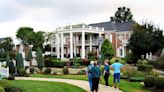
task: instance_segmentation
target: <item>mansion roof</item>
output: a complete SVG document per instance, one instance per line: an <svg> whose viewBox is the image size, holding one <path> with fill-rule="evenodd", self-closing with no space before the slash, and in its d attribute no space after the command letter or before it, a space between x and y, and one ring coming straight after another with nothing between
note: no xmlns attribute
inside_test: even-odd
<svg viewBox="0 0 164 92"><path fill-rule="evenodd" d="M89 26L97 27L101 27L104 28L105 31L132 31L133 26L135 22L131 21L127 21L129 22L123 22L125 23L120 22L122 23L118 22L114 23L115 22L103 22L99 23L89 24Z"/></svg>

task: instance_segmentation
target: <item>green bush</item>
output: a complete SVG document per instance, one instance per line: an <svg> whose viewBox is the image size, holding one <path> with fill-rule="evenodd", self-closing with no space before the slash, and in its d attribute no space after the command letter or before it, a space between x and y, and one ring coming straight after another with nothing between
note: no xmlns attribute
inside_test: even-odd
<svg viewBox="0 0 164 92"><path fill-rule="evenodd" d="M153 67L152 65L139 64L138 67L138 71L148 72L152 71Z"/></svg>
<svg viewBox="0 0 164 92"><path fill-rule="evenodd" d="M0 87L0 92L5 92L5 91L3 87Z"/></svg>
<svg viewBox="0 0 164 92"><path fill-rule="evenodd" d="M87 72L85 70L81 70L76 74L83 75Z"/></svg>
<svg viewBox="0 0 164 92"><path fill-rule="evenodd" d="M137 64L148 64L148 60L144 59L144 60L139 59L137 62Z"/></svg>
<svg viewBox="0 0 164 92"><path fill-rule="evenodd" d="M127 78L134 77L137 71L138 70L133 69L129 69L125 71L124 71L123 75L129 77Z"/></svg>
<svg viewBox="0 0 164 92"><path fill-rule="evenodd" d="M158 77L154 79L154 82L156 89L160 89L164 88L164 78L162 77Z"/></svg>
<svg viewBox="0 0 164 92"><path fill-rule="evenodd" d="M51 69L50 68L46 68L48 69L45 69L44 73L46 74L50 74L51 73Z"/></svg>
<svg viewBox="0 0 164 92"><path fill-rule="evenodd" d="M69 74L69 70L68 67L65 66L63 69L63 74Z"/></svg>
<svg viewBox="0 0 164 92"><path fill-rule="evenodd" d="M145 87L153 87L154 86L154 82L155 76L151 75L149 75L144 78L144 83Z"/></svg>
<svg viewBox="0 0 164 92"><path fill-rule="evenodd" d="M120 58L113 58L110 60L110 64L116 63L115 62L117 59L119 63L125 64L126 62L126 61Z"/></svg>
<svg viewBox="0 0 164 92"><path fill-rule="evenodd" d="M153 65L154 66L155 65L155 61L151 60L149 60L148 63L149 65Z"/></svg>
<svg viewBox="0 0 164 92"><path fill-rule="evenodd" d="M30 68L30 72L32 75L35 71L35 68Z"/></svg>
<svg viewBox="0 0 164 92"><path fill-rule="evenodd" d="M145 77L131 77L129 80L129 81L134 82L143 82L144 78Z"/></svg>
<svg viewBox="0 0 164 92"><path fill-rule="evenodd" d="M155 67L157 68L164 69L164 56L161 56L155 63Z"/></svg>
<svg viewBox="0 0 164 92"><path fill-rule="evenodd" d="M97 53L95 52L89 52L88 55L88 60L91 61L95 61L97 56Z"/></svg>
<svg viewBox="0 0 164 92"><path fill-rule="evenodd" d="M23 69L20 69L18 70L19 76L26 76L26 74L27 74L25 69L21 68Z"/></svg>
<svg viewBox="0 0 164 92"><path fill-rule="evenodd" d="M67 62L63 61L53 61L53 67L57 67L62 68L67 65Z"/></svg>
<svg viewBox="0 0 164 92"><path fill-rule="evenodd" d="M125 57L125 61L127 61L127 63L131 64L136 63L138 62L136 62L138 58L135 54L131 53L127 53L127 55Z"/></svg>

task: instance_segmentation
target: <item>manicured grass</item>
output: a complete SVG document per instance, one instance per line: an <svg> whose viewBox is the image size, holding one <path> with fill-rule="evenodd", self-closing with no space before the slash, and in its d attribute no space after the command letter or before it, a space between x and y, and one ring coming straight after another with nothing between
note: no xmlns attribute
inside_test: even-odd
<svg viewBox="0 0 164 92"><path fill-rule="evenodd" d="M122 79L121 80L120 85L120 89L125 92L151 92L147 89L144 89L144 86L140 83L142 82L130 82L126 80ZM31 77L35 77L46 78L59 78L70 79L83 80L87 80L87 77L84 75L50 75L36 74L32 74ZM114 85L112 84L113 82L113 77L114 76L110 75L109 82L110 85ZM101 79L101 83L104 84L105 84L103 77Z"/></svg>
<svg viewBox="0 0 164 92"><path fill-rule="evenodd" d="M57 82L53 82L39 81L23 80L16 80L12 81L9 81L9 83L17 87L22 89L23 92L86 92L86 91L80 88L69 84Z"/></svg>

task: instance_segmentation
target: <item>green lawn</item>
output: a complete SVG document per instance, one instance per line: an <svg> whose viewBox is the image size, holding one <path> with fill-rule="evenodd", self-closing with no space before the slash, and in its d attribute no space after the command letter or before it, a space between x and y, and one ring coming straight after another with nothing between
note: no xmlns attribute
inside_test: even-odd
<svg viewBox="0 0 164 92"><path fill-rule="evenodd" d="M120 89L125 92L150 92L149 90L142 88L145 86L141 85L141 82L130 82L126 80L121 79L120 85ZM87 77L84 75L50 75L36 74L32 74L31 77L35 77L46 78L59 78L72 79L83 80L87 80ZM112 85L113 81L113 77L111 74L109 80L110 85ZM103 78L100 79L102 80L101 83L104 84L105 83L103 79Z"/></svg>
<svg viewBox="0 0 164 92"><path fill-rule="evenodd" d="M54 82L38 81L22 80L13 80L15 81L10 81L8 82L15 86L20 88L24 91L22 92L67 92L65 91L70 92L86 92L86 91L78 87L68 84L58 82Z"/></svg>

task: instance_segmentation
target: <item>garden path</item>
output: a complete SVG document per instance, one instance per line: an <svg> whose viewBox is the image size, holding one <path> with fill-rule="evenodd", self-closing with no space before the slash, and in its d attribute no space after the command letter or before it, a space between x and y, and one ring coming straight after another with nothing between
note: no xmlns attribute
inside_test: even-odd
<svg viewBox="0 0 164 92"><path fill-rule="evenodd" d="M74 85L83 89L87 91L87 92L91 92L89 90L89 85L87 81L80 80L66 79L52 78L39 78L25 77L17 77L14 79L19 80L31 80L40 81L44 81L59 82L64 82L65 83ZM119 90L112 87L106 87L105 85L99 84L99 92L123 92Z"/></svg>

